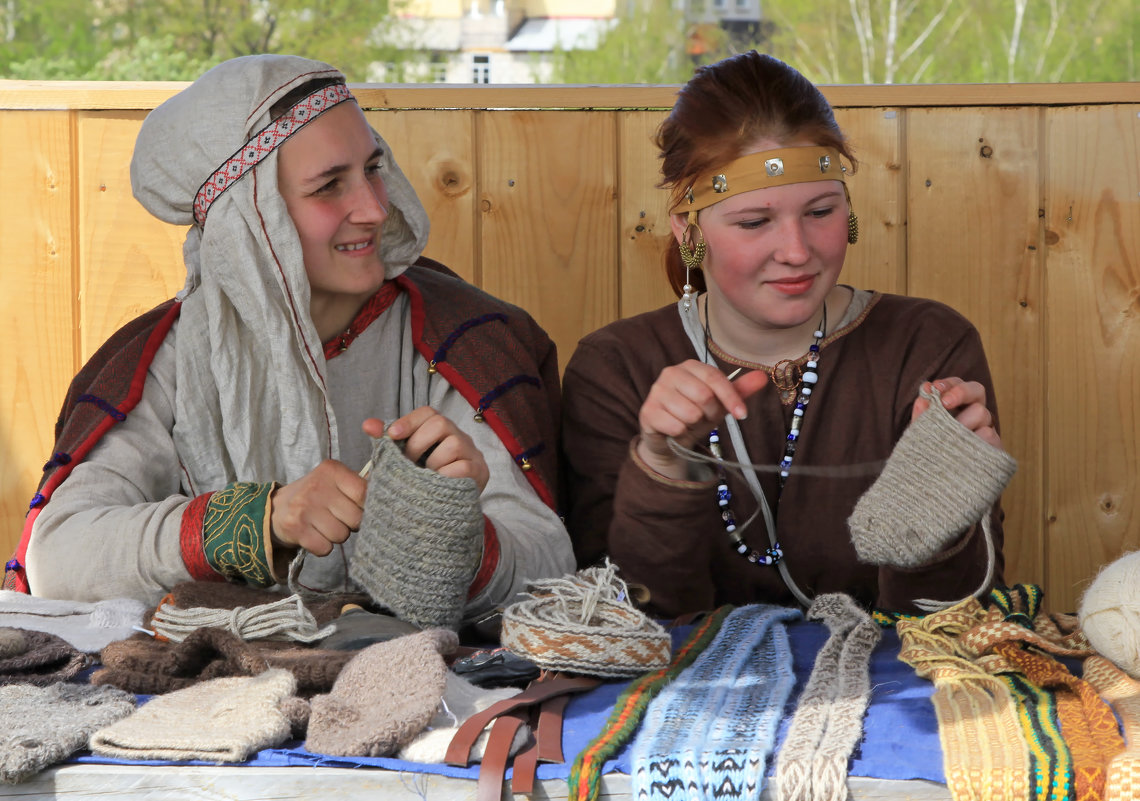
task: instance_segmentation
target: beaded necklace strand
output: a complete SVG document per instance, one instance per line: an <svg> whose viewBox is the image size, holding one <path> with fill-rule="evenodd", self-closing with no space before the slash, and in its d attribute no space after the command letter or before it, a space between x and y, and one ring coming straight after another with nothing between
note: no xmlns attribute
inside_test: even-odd
<svg viewBox="0 0 1140 801"><path fill-rule="evenodd" d="M734 513L731 507L732 495L728 485L718 429L714 428L709 435L709 450L718 463L717 501L726 532L733 544L734 550L754 564L776 566L783 557L783 551L773 532L771 547L762 552L750 547L743 539L742 527L738 527ZM813 389L818 381L818 365L821 341L825 337L827 328L827 310L825 301L819 326L813 334L814 341L809 347L808 359L800 380L791 423L786 439L784 456L779 465L777 502L789 475L799 439L805 410L810 400ZM705 335L706 361L711 337L709 324L708 303L706 298L704 331Z"/></svg>

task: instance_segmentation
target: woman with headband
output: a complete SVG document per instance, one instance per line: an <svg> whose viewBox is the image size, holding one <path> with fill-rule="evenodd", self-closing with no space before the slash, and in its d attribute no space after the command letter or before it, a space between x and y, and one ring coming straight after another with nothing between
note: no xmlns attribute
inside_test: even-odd
<svg viewBox="0 0 1140 801"><path fill-rule="evenodd" d="M126 596L154 603L180 581L227 579L262 587L285 583L297 552L308 553L296 582L311 590L345 590L368 487L366 465L381 434L401 443L405 459L444 478L469 481L475 502L472 565L460 580L466 622L492 614L534 579L561 575L574 567L569 540L556 510L558 381L554 344L524 311L488 296L421 255L429 235L426 213L383 139L372 130L340 73L326 64L292 56L239 57L218 66L147 115L137 140L130 171L135 197L157 218L189 228L184 249L187 279L182 293L117 333L74 380L57 428L58 439L15 557L7 565L5 586L48 597L87 601ZM407 564L401 582L430 593L435 570L454 570L442 554L431 564Z"/></svg>
<svg viewBox="0 0 1140 801"><path fill-rule="evenodd" d="M967 525L921 563L905 567L861 562L848 529L848 519L908 427L928 406L919 389L940 393L941 404L989 450L1001 449L990 373L977 330L961 315L937 302L865 291L838 283L847 248L858 240L858 225L844 180L856 163L827 101L815 86L786 64L753 51L698 69L657 133L675 245L666 257L669 278L680 298L678 304L614 323L582 339L564 374L563 452L569 469L569 526L580 565L611 556L626 580L647 585L653 611L669 617L729 603L807 603L822 592L846 592L866 606L897 612L915 612L914 599L957 600L1001 578L1001 511L994 503L986 526Z"/></svg>

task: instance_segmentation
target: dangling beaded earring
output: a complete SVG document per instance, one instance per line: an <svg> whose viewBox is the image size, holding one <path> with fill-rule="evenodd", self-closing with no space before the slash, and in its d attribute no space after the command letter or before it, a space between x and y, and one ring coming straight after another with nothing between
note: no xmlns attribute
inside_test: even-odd
<svg viewBox="0 0 1140 801"><path fill-rule="evenodd" d="M682 300L685 310L691 309L693 288L690 279L690 272L700 268L706 252L706 245L703 233L696 221L696 212L690 211L687 226L678 243L681 260L686 270L685 283L682 289ZM695 240L699 235L699 241Z"/></svg>
<svg viewBox="0 0 1140 801"><path fill-rule="evenodd" d="M859 235L859 228L858 219L851 206L850 195L845 183L844 190L849 205L848 232L847 240L849 244L853 244L857 243Z"/></svg>

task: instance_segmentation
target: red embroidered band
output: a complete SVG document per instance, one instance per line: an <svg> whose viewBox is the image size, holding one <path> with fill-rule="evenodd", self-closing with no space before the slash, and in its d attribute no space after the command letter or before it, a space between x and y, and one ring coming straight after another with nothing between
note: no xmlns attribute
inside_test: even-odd
<svg viewBox="0 0 1140 801"><path fill-rule="evenodd" d="M216 170L203 184L197 192L194 203L194 219L199 226L204 224L210 206L228 188L264 159L288 138L321 114L342 102L355 99L345 84L335 84L320 89L293 106L285 114L262 129Z"/></svg>

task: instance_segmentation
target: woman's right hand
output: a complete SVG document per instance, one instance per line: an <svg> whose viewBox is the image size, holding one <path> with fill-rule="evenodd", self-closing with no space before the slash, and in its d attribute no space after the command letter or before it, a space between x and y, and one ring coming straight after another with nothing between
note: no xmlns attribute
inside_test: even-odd
<svg viewBox="0 0 1140 801"><path fill-rule="evenodd" d="M367 481L341 462L327 459L303 477L278 488L272 496L271 529L275 543L293 548L301 548L318 556L328 555L335 544L342 543L360 526L367 489Z"/></svg>
<svg viewBox="0 0 1140 801"><path fill-rule="evenodd" d="M768 377L762 370L752 370L732 382L717 367L695 360L690 360L663 369L639 411L640 439L637 446L637 454L647 466L662 476L682 480L687 474L686 462L669 448L667 439L671 437L680 445L689 448L702 439L729 414L738 419L746 418L745 400L768 383Z"/></svg>

